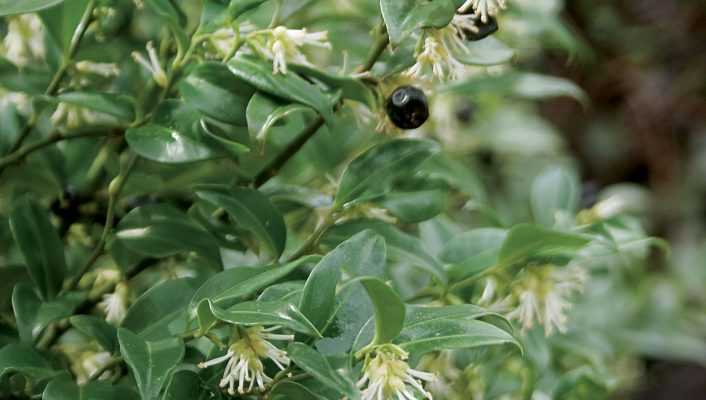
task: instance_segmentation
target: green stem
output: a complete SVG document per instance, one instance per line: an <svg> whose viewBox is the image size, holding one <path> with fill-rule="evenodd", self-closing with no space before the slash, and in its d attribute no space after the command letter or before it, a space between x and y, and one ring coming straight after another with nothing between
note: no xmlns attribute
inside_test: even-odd
<svg viewBox="0 0 706 400"><path fill-rule="evenodd" d="M65 75L77 51L81 41L91 21L93 12L96 5L96 0L91 0L88 5L72 37L69 48L59 68L53 76L44 94L48 96L53 96L58 91L59 86ZM23 143L36 125L38 118L35 111L32 115L12 146L8 152L11 154L20 149ZM0 174L4 168L0 166Z"/></svg>
<svg viewBox="0 0 706 400"><path fill-rule="evenodd" d="M109 136L110 134L98 130L69 134L65 134L56 132L48 136L47 138L24 147L0 159L0 172L11 165L21 161L30 154L36 151L53 144L62 141L90 137L96 137Z"/></svg>
<svg viewBox="0 0 706 400"><path fill-rule="evenodd" d="M121 192L137 160L136 154L132 154L125 167L121 171L117 177L113 179L109 186L109 192L108 207L105 224L99 241L95 247L93 252L89 258L80 269L78 273L68 282L63 291L64 293L74 289L84 274L88 272L93 265L102 254L105 248L106 243L113 226L115 218L115 210Z"/></svg>
<svg viewBox="0 0 706 400"><path fill-rule="evenodd" d="M366 72L371 70L374 65L383 53L387 48L389 44L389 36L387 33L384 23L377 28L376 39L374 45L371 50L366 60L355 72L361 73Z"/></svg>
<svg viewBox="0 0 706 400"><path fill-rule="evenodd" d="M328 213L324 219L319 224L314 231L296 251L288 257L285 262L287 263L297 259L308 253L310 251L316 248L321 237L326 231L334 222L332 213Z"/></svg>

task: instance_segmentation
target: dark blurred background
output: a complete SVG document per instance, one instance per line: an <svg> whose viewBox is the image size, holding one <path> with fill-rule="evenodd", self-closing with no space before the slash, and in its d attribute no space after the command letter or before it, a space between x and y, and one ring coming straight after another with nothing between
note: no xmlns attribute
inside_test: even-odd
<svg viewBox="0 0 706 400"><path fill-rule="evenodd" d="M678 246L682 243L703 244L706 220L706 0L625 0L619 1L571 0L566 2L564 18L589 50L586 55L567 61L565 53L550 54L542 68L549 73L568 78L583 88L591 98L591 107L587 109L568 99L548 100L542 106L542 112L561 129L568 139L572 151L580 161L585 187L594 190L619 182L632 182L645 185L654 193L649 233L667 238ZM706 369L699 365L665 360L645 359L646 378L641 387L631 398L642 400L675 399L706 399ZM664 268L664 263L656 262L653 268Z"/></svg>

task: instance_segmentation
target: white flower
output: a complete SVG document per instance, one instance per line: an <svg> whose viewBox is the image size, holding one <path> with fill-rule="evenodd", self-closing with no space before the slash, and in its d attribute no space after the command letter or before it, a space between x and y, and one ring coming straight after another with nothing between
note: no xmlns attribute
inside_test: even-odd
<svg viewBox="0 0 706 400"><path fill-rule="evenodd" d="M278 27L255 33L261 35L265 35L266 39L264 46L255 42L257 48L273 61L273 73L287 74L287 63L292 62L305 65L312 65L301 51L300 48L306 45L322 48L330 49L331 45L328 41L328 31L308 33L305 29L288 29L282 25Z"/></svg>
<svg viewBox="0 0 706 400"><path fill-rule="evenodd" d="M3 40L4 56L10 61L19 66L23 66L28 64L34 59L40 59L44 57L45 51L43 29L41 21L36 14L26 14L9 19L7 29L7 34Z"/></svg>
<svg viewBox="0 0 706 400"><path fill-rule="evenodd" d="M406 400L415 400L417 392L429 400L431 400L433 395L424 389L423 382L431 382L435 380L434 374L413 369L406 363L409 354L396 345L386 344L364 350L360 356L364 355L363 376L356 385L363 390L361 400L385 400L389 399Z"/></svg>
<svg viewBox="0 0 706 400"><path fill-rule="evenodd" d="M23 93L15 92L5 92L4 90L0 90L0 108L4 109L6 107L11 105L15 107L20 113L25 114L29 114L31 111L31 107L32 107L29 96Z"/></svg>
<svg viewBox="0 0 706 400"><path fill-rule="evenodd" d="M428 72L431 72L432 76L441 81L449 79L453 80L463 76L466 70L466 66L459 61L454 55L454 51L464 52L468 51L464 44L462 43L455 27L451 25L441 29L429 31L424 39L423 50L416 55L416 63L406 71L406 75L415 79L425 79Z"/></svg>
<svg viewBox="0 0 706 400"><path fill-rule="evenodd" d="M581 291L587 278L585 271L577 266L570 266L562 268L551 265L529 267L520 281L513 285L512 294L501 302L506 305L516 303L516 308L507 314L507 318L518 320L522 326L523 330L531 329L536 321L543 325L547 336L553 334L555 329L562 333L567 331L567 319L566 311L571 308L570 296L576 292Z"/></svg>
<svg viewBox="0 0 706 400"><path fill-rule="evenodd" d="M165 71L162 66L154 46L150 40L146 46L149 58L148 61L140 52L133 52L132 56L134 60L148 70L157 84L162 87L166 87L168 83L168 79Z"/></svg>
<svg viewBox="0 0 706 400"><path fill-rule="evenodd" d="M256 383L260 391L265 391L265 384L273 380L264 373L264 366L262 360L270 359L282 371L289 365L290 360L285 351L281 350L267 340L290 341L294 339L294 335L285 335L271 333L281 327L276 326L266 329L260 325L248 328L236 328L241 336L230 345L226 354L208 361L199 364L200 369L227 362L223 376L220 382L220 387L227 388L229 395L235 395L237 386L237 393L244 394L252 391Z"/></svg>
<svg viewBox="0 0 706 400"><path fill-rule="evenodd" d="M84 125L88 125L95 124L98 119L97 114L92 111L82 107L66 103L60 103L50 118L55 127L66 128L70 130L75 129Z"/></svg>
<svg viewBox="0 0 706 400"><path fill-rule="evenodd" d="M460 377L462 373L456 366L454 362L452 351L442 351L432 355L425 355L420 361L419 368L429 371L432 371L435 375L435 379L427 384L427 388L432 395L442 399L446 399L459 398L452 386Z"/></svg>
<svg viewBox="0 0 706 400"><path fill-rule="evenodd" d="M119 325L125 317L127 312L129 290L127 285L123 282L117 284L113 293L105 294L102 301L97 306L104 311L106 315L106 321L114 325Z"/></svg>
<svg viewBox="0 0 706 400"><path fill-rule="evenodd" d="M599 202L593 206L592 210L596 216L600 219L608 219L613 217L621 213L628 207L628 203L624 197L617 195L613 195Z"/></svg>
<svg viewBox="0 0 706 400"><path fill-rule="evenodd" d="M498 15L500 11L505 9L507 6L506 0L466 0L464 4L458 9L462 14L472 9L474 13L470 14L476 18L480 18L483 23L487 22L489 17L494 17Z"/></svg>
<svg viewBox="0 0 706 400"><path fill-rule="evenodd" d="M88 61L81 61L75 64L76 70L83 73L90 74L98 75L107 78L117 76L120 72L116 64L112 63L99 63Z"/></svg>

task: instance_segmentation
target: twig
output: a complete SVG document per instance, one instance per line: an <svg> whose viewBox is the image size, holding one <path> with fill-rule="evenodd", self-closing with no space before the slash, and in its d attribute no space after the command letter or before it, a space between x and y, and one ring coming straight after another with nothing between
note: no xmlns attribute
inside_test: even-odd
<svg viewBox="0 0 706 400"><path fill-rule="evenodd" d="M66 292L74 289L84 274L89 271L92 266L103 253L107 239L112 229L114 222L116 205L121 192L137 160L136 154L132 154L126 166L113 181L109 184L109 191L108 208L104 228L98 243L95 247L94 251L78 272L67 284L62 292Z"/></svg>
<svg viewBox="0 0 706 400"><path fill-rule="evenodd" d="M30 154L36 151L53 144L62 141L90 137L95 137L108 136L112 133L103 132L99 130L93 131L91 131L69 134L65 134L57 132L50 135L47 138L24 147L0 159L0 172L11 165L21 161Z"/></svg>
<svg viewBox="0 0 706 400"><path fill-rule="evenodd" d="M70 43L70 46L58 70L57 70L45 91L45 95L52 96L58 91L59 86L65 75L77 51L81 41L91 21L94 9L96 4L96 0L91 0L88 5L75 31ZM38 119L35 111L27 123L18 136L16 140L10 149L8 154L11 154L19 150L25 140L33 129ZM0 166L0 173L4 169Z"/></svg>

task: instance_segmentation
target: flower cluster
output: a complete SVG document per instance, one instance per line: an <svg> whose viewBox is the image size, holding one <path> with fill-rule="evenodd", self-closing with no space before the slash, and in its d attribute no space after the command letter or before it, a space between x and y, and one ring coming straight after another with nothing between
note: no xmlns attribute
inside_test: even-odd
<svg viewBox="0 0 706 400"><path fill-rule="evenodd" d="M496 17L501 11L507 7L506 0L466 0L464 4L459 8L459 12L464 13L471 11L473 11L470 15L476 19L480 18L483 23L486 23L490 17Z"/></svg>
<svg viewBox="0 0 706 400"><path fill-rule="evenodd" d="M309 32L305 29L289 29L283 26L278 27L261 31L253 32L253 36L264 40L255 40L252 42L257 51L261 52L273 62L273 74L286 74L288 71L287 63L295 63L305 65L312 65L303 53L300 48L307 45L320 48L331 49L331 45L328 41L328 32L324 31L318 32Z"/></svg>
<svg viewBox="0 0 706 400"><path fill-rule="evenodd" d="M167 74L162 66L155 48L152 42L148 42L146 47L149 59L145 58L140 52L133 52L132 56L135 61L149 71L157 84L162 87L166 87L168 83Z"/></svg>
<svg viewBox="0 0 706 400"><path fill-rule="evenodd" d="M396 345L386 344L363 350L359 357L364 357L363 376L357 383L358 387L362 389L362 400L394 399L405 400L415 400L417 392L429 400L433 399L432 394L424 389L423 382L432 382L436 379L434 374L413 369L407 364L408 353Z"/></svg>
<svg viewBox="0 0 706 400"><path fill-rule="evenodd" d="M10 61L19 66L24 66L37 59L43 59L45 52L43 29L41 21L36 14L25 14L10 19L7 28L7 33L3 40L3 49L2 54Z"/></svg>
<svg viewBox="0 0 706 400"><path fill-rule="evenodd" d="M286 352L273 345L269 340L280 341L292 341L295 336L272 333L281 327L275 326L268 328L261 326L255 326L247 328L236 327L237 337L231 342L225 355L199 364L200 369L227 362L220 384L220 388L227 388L229 395L235 395L237 389L238 394L250 393L256 385L260 391L265 391L265 385L273 380L265 374L263 360L270 360L282 371L289 365L290 360Z"/></svg>
<svg viewBox="0 0 706 400"><path fill-rule="evenodd" d="M570 298L574 293L582 290L587 277L586 273L580 266L568 266L563 268L552 265L545 265L541 266L530 266L525 269L522 277L511 285L511 293L497 305L491 307L502 309L515 306L506 316L510 319L514 319L520 322L524 331L530 329L534 326L535 321L543 325L547 336L553 334L555 329L564 334L567 330L567 317L566 312L571 306Z"/></svg>
<svg viewBox="0 0 706 400"><path fill-rule="evenodd" d="M129 289L126 283L122 282L117 284L113 293L104 294L102 301L97 306L106 313L106 321L116 326L120 324L125 317L127 313L129 294Z"/></svg>

